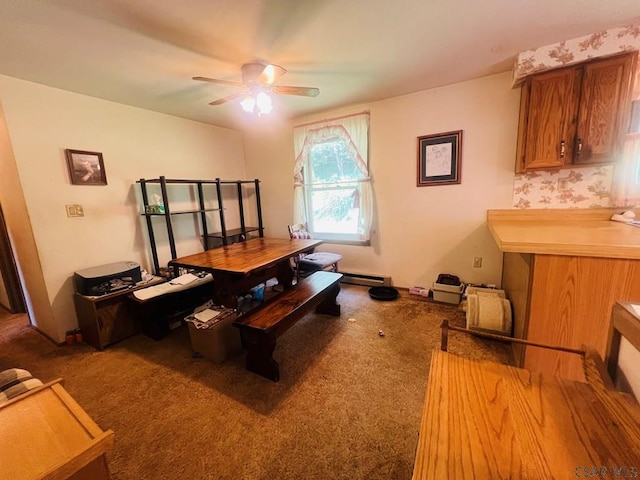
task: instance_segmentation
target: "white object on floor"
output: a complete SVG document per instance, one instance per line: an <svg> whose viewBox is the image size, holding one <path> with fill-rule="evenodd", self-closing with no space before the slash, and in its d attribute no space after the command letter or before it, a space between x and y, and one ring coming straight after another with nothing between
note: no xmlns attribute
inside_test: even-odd
<svg viewBox="0 0 640 480"><path fill-rule="evenodd" d="M511 306L509 300L505 299L505 292L502 290L496 290L479 288L467 295L467 307L466 312L467 328L472 329L492 331L504 334L511 335L512 325L512 315Z"/></svg>

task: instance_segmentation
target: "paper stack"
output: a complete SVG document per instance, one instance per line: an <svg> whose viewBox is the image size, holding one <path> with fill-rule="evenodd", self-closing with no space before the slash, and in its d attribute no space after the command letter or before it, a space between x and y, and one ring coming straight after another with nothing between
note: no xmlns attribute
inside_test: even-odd
<svg viewBox="0 0 640 480"><path fill-rule="evenodd" d="M223 306L213 305L213 302L210 301L195 309L193 314L185 318L185 321L192 323L195 328L200 329L207 329L211 328L221 320L236 312L234 310Z"/></svg>

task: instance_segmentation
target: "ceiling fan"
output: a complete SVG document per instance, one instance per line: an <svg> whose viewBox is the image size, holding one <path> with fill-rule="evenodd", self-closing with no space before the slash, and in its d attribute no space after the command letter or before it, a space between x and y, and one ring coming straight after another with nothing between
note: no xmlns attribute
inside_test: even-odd
<svg viewBox="0 0 640 480"><path fill-rule="evenodd" d="M243 90L209 103L213 106L243 98L242 105L245 110L253 112L256 107L260 108L260 113L269 113L260 107L260 103L268 102L270 112L271 103L267 93L313 97L319 96L319 89L312 87L286 86L274 85L274 82L288 71L282 67L274 64L248 63L241 66L242 82L236 82L199 76L191 77L195 80L238 87Z"/></svg>

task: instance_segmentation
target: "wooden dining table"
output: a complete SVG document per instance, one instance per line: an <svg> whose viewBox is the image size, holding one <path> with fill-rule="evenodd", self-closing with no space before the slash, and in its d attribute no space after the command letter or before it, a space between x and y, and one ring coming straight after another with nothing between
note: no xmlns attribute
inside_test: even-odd
<svg viewBox="0 0 640 480"><path fill-rule="evenodd" d="M442 351L434 351L431 362L429 378L412 480L469 479L477 480L512 479L630 478L640 477L640 405L626 394L605 388L596 382L587 383L536 373L523 369L491 362L474 360Z"/></svg>
<svg viewBox="0 0 640 480"><path fill-rule="evenodd" d="M308 253L321 244L322 240L302 239L289 239L260 237L218 248L212 249L199 253L174 259L169 262L169 266L176 269L180 267L212 273L214 278L214 291L213 298L216 303L232 308L236 308L238 303L237 296L272 278L277 278L279 284L285 289L291 288L294 275L290 259L302 253Z"/></svg>

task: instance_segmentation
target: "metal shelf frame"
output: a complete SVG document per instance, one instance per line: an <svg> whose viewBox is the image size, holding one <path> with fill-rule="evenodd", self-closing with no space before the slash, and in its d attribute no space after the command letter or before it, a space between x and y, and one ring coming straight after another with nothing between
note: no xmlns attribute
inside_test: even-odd
<svg viewBox="0 0 640 480"><path fill-rule="evenodd" d="M260 237L264 237L264 229L261 210L260 189L260 179L248 180L222 180L218 178L211 180L168 179L163 176L151 179L141 179L136 182L140 185L143 207L141 215L145 217L150 243L155 274L159 275L160 269L156 241L152 217L164 216L167 234L172 259L177 258L176 246L171 217L175 215L191 214L198 215L203 236L205 250L210 249L210 239L218 239L222 241L223 246L228 245L231 237L245 236L249 233L257 231ZM197 190L198 209L172 212L170 207L167 186L172 184L195 185ZM240 223L240 228L227 229L224 213L222 190L223 185L236 185ZM243 185L253 185L255 192L258 226L246 226L243 196ZM149 197L147 187L150 184L159 184L165 213L147 212ZM217 208L206 208L203 185L214 185L216 192ZM221 232L208 232L206 212L218 212L221 229Z"/></svg>

